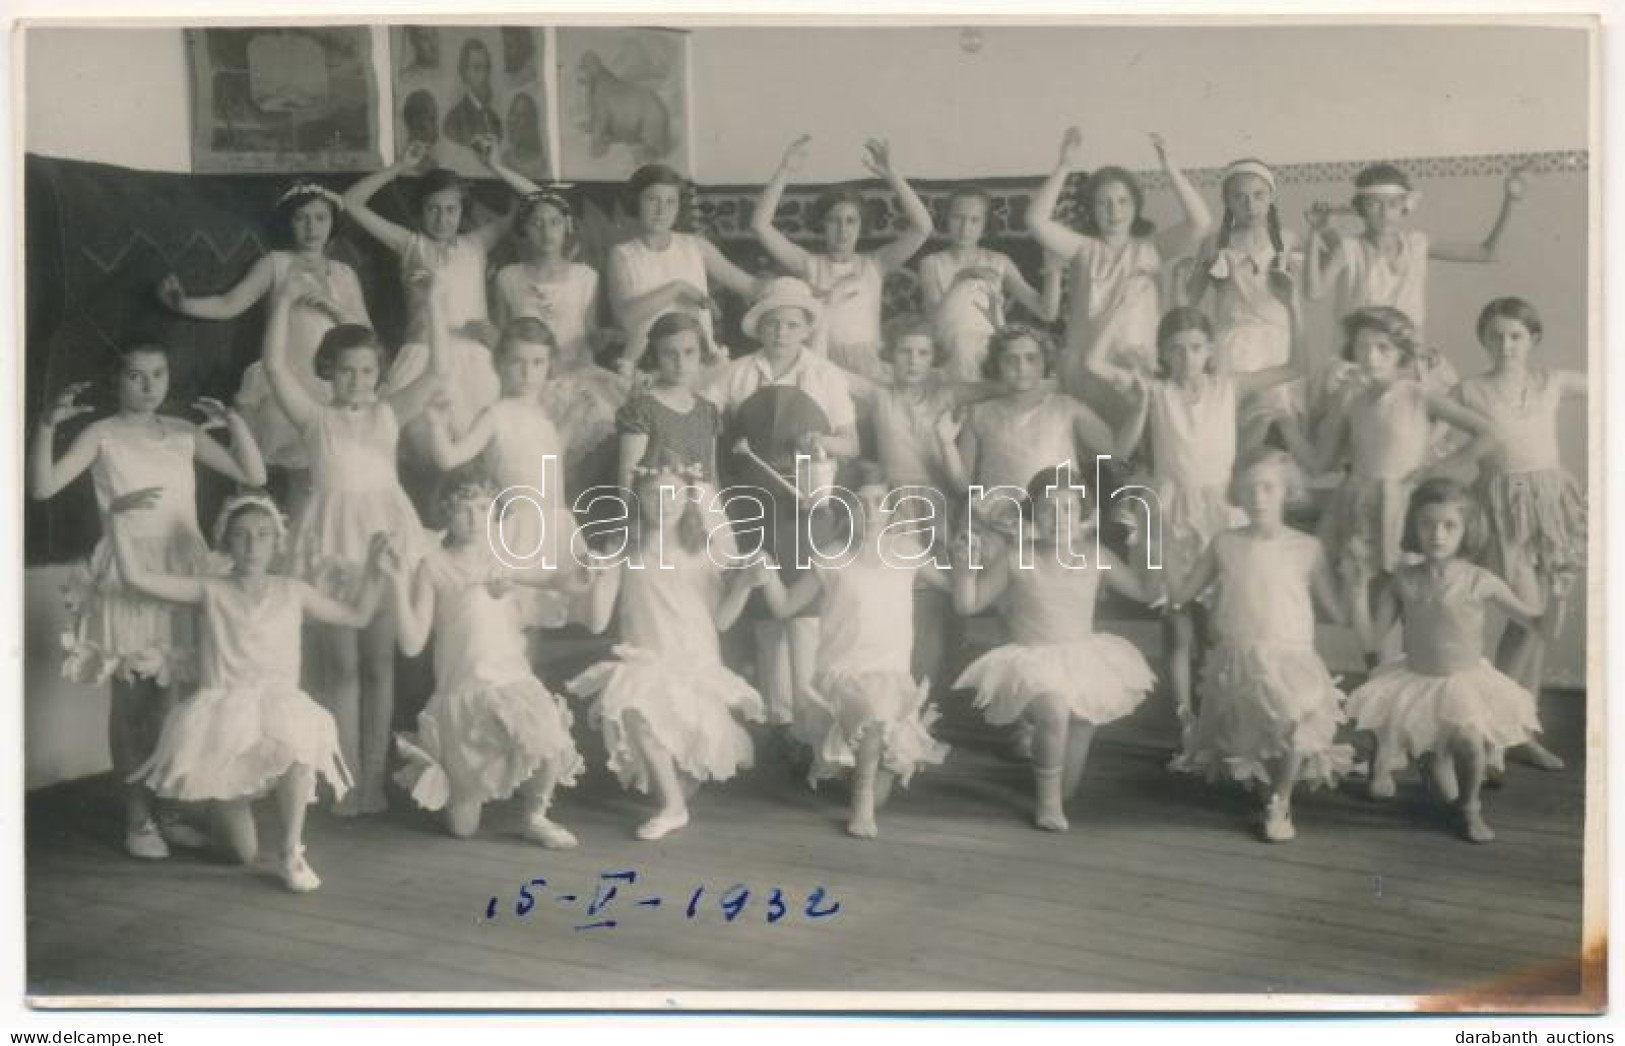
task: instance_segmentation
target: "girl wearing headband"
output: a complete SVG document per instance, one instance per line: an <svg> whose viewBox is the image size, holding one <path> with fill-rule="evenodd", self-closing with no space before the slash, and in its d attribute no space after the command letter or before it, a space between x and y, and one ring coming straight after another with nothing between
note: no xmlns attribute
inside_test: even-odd
<svg viewBox="0 0 1625 1046"><path fill-rule="evenodd" d="M424 269L434 274L437 293L442 294L441 322L446 323L457 364L449 390L458 426L466 426L477 411L496 400L501 386L492 363L489 345L491 326L486 293L487 255L512 227L513 211L464 232L469 186L457 173L445 168L433 168L423 175L417 190L418 227L416 231L379 216L367 204L378 191L404 174L422 167L430 152L424 142L409 142L397 162L356 182L343 196L348 214L367 232L401 258L403 280ZM511 183L522 177L506 169L495 155L495 140L487 135L473 139L474 152L493 173ZM410 379L405 374L391 374L392 383Z"/></svg>
<svg viewBox="0 0 1625 1046"><path fill-rule="evenodd" d="M1129 410L1118 395L1090 380L1088 360L1118 355L1148 374L1156 369L1156 329L1160 319L1159 287L1164 259L1182 257L1205 236L1212 222L1206 205L1187 179L1171 162L1162 136L1151 134L1151 141L1182 208L1184 221L1158 234L1143 215L1143 192L1132 174L1120 168L1106 167L1091 174L1082 191L1081 232L1058 220L1053 213L1068 177L1081 161L1082 137L1077 128L1069 128L1063 137L1058 164L1028 208L1027 222L1039 243L1068 262L1072 280L1066 349L1058 371L1062 389L1090 404L1110 422L1120 421Z"/></svg>
<svg viewBox="0 0 1625 1046"><path fill-rule="evenodd" d="M371 324L358 277L350 265L329 256L333 234L345 205L337 194L313 181L297 181L279 197L272 215L272 233L278 248L261 257L237 283L221 294L188 296L178 276L170 274L158 285L159 300L173 311L197 320L225 321L235 319L287 283L299 283L304 295L289 318L289 364L311 398L326 399L330 393L326 382L315 374L314 356L324 334L338 323ZM262 362L254 362L244 374L236 402L254 434L267 465L289 470L289 502L297 510L308 486L308 465L300 435L275 401Z"/></svg>
<svg viewBox="0 0 1625 1046"><path fill-rule="evenodd" d="M392 553L384 535L373 535L365 579L349 600L334 599L300 580L268 572L286 535L281 515L268 496L251 494L230 499L221 511L215 537L232 561L230 573L194 577L154 571L143 564L129 533L138 517L164 495L152 488L121 493L106 508L117 563L130 586L154 599L199 608L203 636L199 688L170 711L152 756L130 776L167 799L215 804L222 831L238 860L247 865L257 859L258 843L251 802L274 790L284 834L279 872L289 891L314 891L321 882L304 858L303 831L306 806L315 800L318 776L341 798L350 785L333 716L300 689L301 626L306 618L353 631L369 624L382 592L377 564Z"/></svg>
<svg viewBox="0 0 1625 1046"><path fill-rule="evenodd" d="M821 253L804 250L776 229L772 223L790 176L803 165L811 137L803 136L791 144L756 205L750 226L766 250L789 274L804 279L827 304L818 348L838 365L873 381L883 381L885 368L880 359L883 283L887 274L901 268L924 244L933 231L931 213L893 164L888 143L883 138L866 141L863 162L868 172L886 181L900 203L909 225L893 240L865 253L858 250L866 208L864 197L855 191L828 193L817 202L807 225L822 228L825 249Z"/></svg>
<svg viewBox="0 0 1625 1046"><path fill-rule="evenodd" d="M588 454L614 433L615 413L626 399L625 382L614 373L596 365L593 357L601 334L597 324L599 277L595 269L574 259L578 238L574 211L559 185L538 189L516 174L509 181L522 195L514 236L521 260L501 268L496 281L498 319L505 329L515 320L526 316L546 324L556 343L547 379L540 387L539 403L559 423L567 411L576 412L576 423L563 461L568 487L576 491L589 481L580 471Z"/></svg>
<svg viewBox="0 0 1625 1046"><path fill-rule="evenodd" d="M1291 359L1293 312L1298 297L1295 272L1299 244L1295 233L1280 226L1275 176L1270 168L1257 159L1234 161L1225 171L1221 189L1225 207L1219 230L1202 244L1187 286L1191 303L1199 306L1211 289L1213 297L1214 354L1226 369L1239 376L1281 367ZM1240 405L1240 445L1245 448L1262 442L1273 422L1288 424L1301 412L1301 386L1277 383L1251 395Z"/></svg>

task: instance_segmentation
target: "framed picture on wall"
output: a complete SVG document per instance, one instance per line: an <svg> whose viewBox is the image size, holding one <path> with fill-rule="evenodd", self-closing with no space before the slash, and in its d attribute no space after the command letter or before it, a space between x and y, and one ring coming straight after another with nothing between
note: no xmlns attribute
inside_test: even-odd
<svg viewBox="0 0 1625 1046"><path fill-rule="evenodd" d="M664 163L692 178L694 171L691 125L689 33L681 31L643 28L600 27L558 29L558 74L562 176L574 180L620 180L645 163Z"/></svg>
<svg viewBox="0 0 1625 1046"><path fill-rule="evenodd" d="M185 40L191 74L193 169L198 172L342 172L372 169L379 165L377 91L373 76L371 36L367 27L252 27L185 30Z"/></svg>
<svg viewBox="0 0 1625 1046"><path fill-rule="evenodd" d="M414 140L430 145L434 162L468 176L487 173L471 147L477 136L490 135L497 139L499 155L508 166L533 179L553 179L555 150L551 133L546 76L550 31L539 27L465 27L410 25L391 28L395 142L398 151Z"/></svg>

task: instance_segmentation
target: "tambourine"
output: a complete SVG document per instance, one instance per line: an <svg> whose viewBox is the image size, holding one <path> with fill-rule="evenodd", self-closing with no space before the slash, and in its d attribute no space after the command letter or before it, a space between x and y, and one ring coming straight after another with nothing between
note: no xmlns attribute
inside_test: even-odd
<svg viewBox="0 0 1625 1046"><path fill-rule="evenodd" d="M723 446L734 451L729 460L734 483L764 487L802 499L833 482L835 461L812 454L797 481L796 458L807 436L833 433L826 412L807 392L793 386L764 386L747 398L736 413Z"/></svg>

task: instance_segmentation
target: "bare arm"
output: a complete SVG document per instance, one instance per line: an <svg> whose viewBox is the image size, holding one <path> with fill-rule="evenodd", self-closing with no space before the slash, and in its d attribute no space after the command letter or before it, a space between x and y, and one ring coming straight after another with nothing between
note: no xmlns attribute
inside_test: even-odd
<svg viewBox="0 0 1625 1046"><path fill-rule="evenodd" d="M1152 134L1151 139L1164 172L1168 177L1181 207L1183 219L1179 224L1156 234L1154 241L1161 256L1166 259L1177 258L1188 253L1206 237L1212 225L1211 215L1204 199L1194 188L1187 177L1169 158L1166 142L1160 134Z"/></svg>
<svg viewBox="0 0 1625 1046"><path fill-rule="evenodd" d="M342 199L347 214L370 235L398 254L405 252L412 236L412 231L381 217L368 206L370 199L383 187L392 182L404 172L420 165L427 156L427 148L423 143L414 141L408 144L400 159L395 163L360 179L345 192Z"/></svg>
<svg viewBox="0 0 1625 1046"><path fill-rule="evenodd" d="M1074 400L1071 404L1073 439L1075 447L1090 451L1091 455L1080 455L1080 459L1099 453L1111 454L1117 451L1122 442L1121 436L1126 436L1132 417L1124 422L1121 435L1110 428L1093 409L1079 401Z"/></svg>
<svg viewBox="0 0 1625 1046"><path fill-rule="evenodd" d="M1317 202L1306 212L1307 230L1304 248L1305 256L1305 294L1310 301L1318 300L1340 279L1345 263L1343 253L1335 241L1328 242L1326 237L1330 226L1331 207L1323 202ZM1329 262L1322 260L1325 252L1332 254Z"/></svg>
<svg viewBox="0 0 1625 1046"><path fill-rule="evenodd" d="M1054 212L1068 175L1077 168L1077 162L1081 152L1082 136L1076 127L1068 128L1063 137L1058 163L1031 202L1025 215L1026 223L1034 236L1047 251L1066 259L1072 259L1082 248L1085 238L1054 219Z"/></svg>
<svg viewBox="0 0 1625 1046"><path fill-rule="evenodd" d="M1317 555L1316 562L1310 577L1311 597L1322 609L1328 620L1340 624L1345 623L1347 608L1324 555Z"/></svg>
<svg viewBox="0 0 1625 1046"><path fill-rule="evenodd" d="M1130 459L1143 441L1145 427L1148 419L1152 390L1146 378L1135 373L1130 397L1131 411L1121 424L1116 434L1115 455L1124 460Z"/></svg>
<svg viewBox="0 0 1625 1046"><path fill-rule="evenodd" d="M424 565L420 563L409 580L401 569L393 572L391 583L398 631L397 640L401 652L409 657L415 657L424 649L431 629L435 597L432 583L429 579Z"/></svg>
<svg viewBox="0 0 1625 1046"><path fill-rule="evenodd" d="M482 409L462 436L452 436L445 401L435 400L428 412L428 441L431 459L441 471L451 471L471 461L487 447L494 435L494 421L491 407Z"/></svg>
<svg viewBox="0 0 1625 1046"><path fill-rule="evenodd" d="M37 500L48 500L87 470L94 462L99 452L100 423L91 424L80 432L61 459L54 458L55 433L59 423L95 409L77 402L77 397L89 388L89 383L78 383L69 387L41 417L29 455L28 483L30 496Z"/></svg>
<svg viewBox="0 0 1625 1046"><path fill-rule="evenodd" d="M787 588L779 578L778 571L761 562L754 567L766 604L775 617L782 619L791 617L812 605L822 593L822 583L817 570L810 570L800 575L792 586Z"/></svg>
<svg viewBox="0 0 1625 1046"><path fill-rule="evenodd" d="M297 429L305 429L317 416L322 406L309 396L302 383L294 374L286 358L288 337L289 315L299 292L293 286L293 280L274 295L270 317L265 331L262 357L265 371L278 403Z"/></svg>
<svg viewBox="0 0 1625 1046"><path fill-rule="evenodd" d="M203 600L203 584L199 578L148 572L134 552L121 517L127 512L147 510L159 497L163 489L155 487L124 493L116 497L103 517L104 529L111 543L120 575L130 588L157 599L180 604L197 604Z"/></svg>
<svg viewBox="0 0 1625 1046"><path fill-rule="evenodd" d="M953 577L953 598L956 613L965 617L978 615L993 605L1004 593L1009 583L1009 558L1000 545L999 553L990 563L986 563L975 569L971 568L969 551L962 547L955 550Z"/></svg>
<svg viewBox="0 0 1625 1046"><path fill-rule="evenodd" d="M1498 246L1516 203L1524 197L1525 189L1522 175L1528 164L1509 172L1505 181L1499 210L1490 230L1482 242L1476 244L1438 243L1430 242L1428 252L1430 258L1438 260L1485 264L1496 260Z"/></svg>
<svg viewBox="0 0 1625 1046"><path fill-rule="evenodd" d="M251 307L267 294L273 285L275 260L271 253L259 258L239 282L222 294L196 297L186 296L178 278L171 273L159 284L158 295L161 302L174 311L194 319L217 321L234 319Z"/></svg>
<svg viewBox="0 0 1625 1046"><path fill-rule="evenodd" d="M1042 293L1031 286L1013 262L1008 262L1004 269L1001 287L1004 292L1045 323L1054 322L1059 310L1060 284L1060 266L1053 264L1051 258L1046 254L1043 282L1045 287Z"/></svg>
<svg viewBox="0 0 1625 1046"><path fill-rule="evenodd" d="M699 288L684 280L672 280L650 290L637 294L630 293L629 276L616 252L612 252L608 265L608 291L611 308L621 329L630 332L643 326L660 314L673 309L696 310L708 307L709 301L704 288ZM634 364L648 346L627 344L624 363Z"/></svg>
<svg viewBox="0 0 1625 1046"><path fill-rule="evenodd" d="M725 632L734 626L743 610L756 583L749 567L724 572L723 592L716 608L714 616L715 626L719 632Z"/></svg>
<svg viewBox="0 0 1625 1046"><path fill-rule="evenodd" d="M751 229L769 255L789 273L803 278L807 276L809 258L807 252L781 233L772 223L791 175L800 168L805 158L810 136L803 135L790 144L773 176L765 186L752 214Z"/></svg>
<svg viewBox="0 0 1625 1046"><path fill-rule="evenodd" d="M632 490L632 471L642 460L647 451L650 438L648 434L635 432L622 432L618 438L619 453L617 473L617 483L624 490Z"/></svg>
<svg viewBox="0 0 1625 1046"><path fill-rule="evenodd" d="M614 566L591 568L591 578L584 623L592 633L601 634L608 628L623 580L622 572L630 567L618 564Z"/></svg>
<svg viewBox="0 0 1625 1046"><path fill-rule="evenodd" d="M375 615L383 593L383 583L375 570L370 573L354 606L335 599L302 582L298 582L303 610L305 614L319 622L337 627L360 629L366 627Z"/></svg>
<svg viewBox="0 0 1625 1046"><path fill-rule="evenodd" d="M748 298L754 294L757 283L756 278L730 261L718 248L707 239L698 238L708 277L716 280L729 289L742 296Z"/></svg>
<svg viewBox="0 0 1625 1046"><path fill-rule="evenodd" d="M1107 586L1120 594L1141 604L1150 604L1161 594L1158 588L1149 581L1144 568L1137 559L1126 561L1107 548L1101 547L1100 552L1100 563Z"/></svg>
<svg viewBox="0 0 1625 1046"><path fill-rule="evenodd" d="M897 197L909 226L892 241L875 250L874 255L883 272L898 270L921 249L934 233L934 224L929 210L912 187L896 168L891 157L888 143L883 139L871 139L865 144L864 165L871 173L884 179Z"/></svg>
<svg viewBox="0 0 1625 1046"><path fill-rule="evenodd" d="M1498 441L1493 432L1492 423L1482 415L1451 400L1446 395L1428 392L1426 396L1429 417L1455 426L1473 437L1469 443L1446 457L1421 470L1424 478L1435 475L1453 475L1463 473L1475 468L1479 460L1496 449Z"/></svg>
<svg viewBox="0 0 1625 1046"><path fill-rule="evenodd" d="M266 469L255 438L241 415L215 400L205 398L198 401L198 408L208 416L208 423L197 428L194 437L194 456L199 464L244 486L263 487L267 481ZM217 426L226 426L231 436L230 452L212 437L207 430Z"/></svg>
<svg viewBox="0 0 1625 1046"><path fill-rule="evenodd" d="M430 349L431 365L403 387L389 391L386 400L399 419L415 418L434 394L441 390L451 374L454 364L451 356L441 300L441 293L430 273L421 271L411 276L410 281L419 289L417 293L422 295L426 333Z"/></svg>

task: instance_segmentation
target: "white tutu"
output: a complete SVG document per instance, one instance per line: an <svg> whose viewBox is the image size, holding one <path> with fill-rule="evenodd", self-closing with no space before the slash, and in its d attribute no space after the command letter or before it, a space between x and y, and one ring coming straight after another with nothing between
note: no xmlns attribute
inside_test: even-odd
<svg viewBox="0 0 1625 1046"><path fill-rule="evenodd" d="M760 695L746 681L718 663L694 665L678 655L663 658L647 649L621 644L612 649L617 659L591 666L568 683L568 690L579 697L596 697L590 720L603 732L610 767L624 786L648 793L651 779L624 718L634 711L642 716L656 740L670 753L678 770L695 781L725 780L753 764L754 751L750 737L734 716L758 722L765 716Z"/></svg>
<svg viewBox="0 0 1625 1046"><path fill-rule="evenodd" d="M489 802L508 798L545 764L555 772L557 785L569 786L585 766L571 736L573 719L565 703L533 677L523 677L504 684L472 687L452 692L437 691L419 716L417 734L395 736L406 763L394 777L422 808L439 811L451 800Z"/></svg>
<svg viewBox="0 0 1625 1046"><path fill-rule="evenodd" d="M954 684L954 688L976 688L976 706L991 725L1006 725L1020 719L1032 701L1047 693L1065 699L1073 717L1098 726L1128 715L1145 699L1156 679L1138 649L1121 637L1099 632L1084 641L1032 646L1010 643L991 650L969 665Z"/></svg>
<svg viewBox="0 0 1625 1046"><path fill-rule="evenodd" d="M1402 657L1384 664L1348 698L1347 711L1361 729L1373 732L1386 750L1413 758L1425 752L1444 750L1452 732L1463 731L1475 735L1494 748L1503 749L1526 743L1540 732L1534 696L1484 660L1466 670L1444 676L1420 674L1411 670Z"/></svg>
<svg viewBox="0 0 1625 1046"><path fill-rule="evenodd" d="M1341 694L1318 655L1309 647L1269 646L1234 647L1221 645L1208 653L1199 688L1202 700L1190 752L1192 765L1211 780L1224 777L1270 783L1269 763L1293 752L1302 758L1298 780L1315 787L1331 786L1352 767L1353 748L1334 742L1337 727L1344 719Z"/></svg>
<svg viewBox="0 0 1625 1046"><path fill-rule="evenodd" d="M304 692L290 686L256 688L204 689L181 701L167 717L153 755L128 778L145 784L160 796L181 801L252 799L266 793L294 766L308 766L328 784L337 798L347 793L351 780L341 757L334 718ZM314 778L305 802L315 801Z"/></svg>
<svg viewBox="0 0 1625 1046"><path fill-rule="evenodd" d="M933 738L929 732L939 715L928 703L929 687L925 682L918 683L906 672L877 670L855 673L832 670L821 670L814 678L812 690L797 705L793 735L812 749L814 761L809 773L809 783L836 776L855 766L858 745L865 730L878 726L881 734L881 765L896 776L905 787L921 764L941 764L950 749Z"/></svg>

